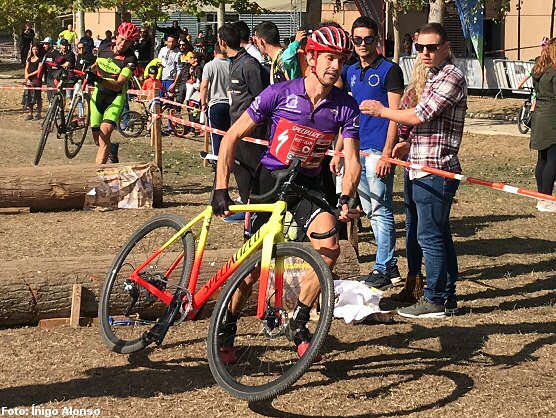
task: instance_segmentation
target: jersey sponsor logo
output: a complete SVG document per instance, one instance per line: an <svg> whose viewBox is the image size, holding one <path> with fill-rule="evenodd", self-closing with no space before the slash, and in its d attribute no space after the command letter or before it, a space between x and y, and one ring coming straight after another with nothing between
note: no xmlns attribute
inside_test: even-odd
<svg viewBox="0 0 556 418"><path fill-rule="evenodd" d="M270 147L270 153L285 165L288 165L293 158L298 158L302 161L301 167L308 169L317 169L321 164L326 152L329 148L335 136L334 134L324 133L316 129L297 124L282 118L278 121Z"/></svg>
<svg viewBox="0 0 556 418"><path fill-rule="evenodd" d="M257 96L254 100L251 105L251 108L256 111L260 110L259 109L259 106L261 101L261 97L259 96Z"/></svg>
<svg viewBox="0 0 556 418"><path fill-rule="evenodd" d="M357 78L355 74L353 75L352 76L350 82L350 86L353 88L357 80Z"/></svg>
<svg viewBox="0 0 556 418"><path fill-rule="evenodd" d="M378 75L376 74L372 74L369 76L368 83L371 87L375 87L379 85L380 81L380 79Z"/></svg>
<svg viewBox="0 0 556 418"><path fill-rule="evenodd" d="M298 96L294 94L291 94L286 97L286 102L285 107L289 109L296 109L298 105Z"/></svg>
<svg viewBox="0 0 556 418"><path fill-rule="evenodd" d="M108 58L98 57L96 62L99 67L105 72L107 73L116 75L120 73L121 69L118 65L112 58Z"/></svg>

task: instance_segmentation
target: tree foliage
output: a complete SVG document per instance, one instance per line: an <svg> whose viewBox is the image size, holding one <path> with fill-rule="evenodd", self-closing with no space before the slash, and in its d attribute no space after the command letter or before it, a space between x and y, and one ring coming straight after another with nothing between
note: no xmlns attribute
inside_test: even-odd
<svg viewBox="0 0 556 418"><path fill-rule="evenodd" d="M61 22L57 17L66 13L71 9L71 2L66 0L0 0L0 32L13 32L20 34L25 23L30 22L34 23L37 36L46 36L54 34L58 34L61 30Z"/></svg>
<svg viewBox="0 0 556 418"><path fill-rule="evenodd" d="M113 8L124 9L130 12L148 24L152 23L155 20L167 20L171 12L176 10L196 16L202 15L204 10L208 6L218 7L221 2L218 0L96 0L89 4L87 3L82 6L87 10L95 10L101 8ZM255 2L250 0L236 0L225 3L236 11L242 13L251 13L256 14L266 11Z"/></svg>

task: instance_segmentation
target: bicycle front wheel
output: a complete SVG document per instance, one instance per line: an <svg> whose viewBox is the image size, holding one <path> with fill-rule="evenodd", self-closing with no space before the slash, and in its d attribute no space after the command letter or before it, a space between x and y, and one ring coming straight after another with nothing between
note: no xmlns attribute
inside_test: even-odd
<svg viewBox="0 0 556 418"><path fill-rule="evenodd" d="M42 156L45 146L48 137L53 129L58 129L58 123L56 119L59 118L61 98L57 93L53 98L50 104L46 114L45 119L42 125L42 129L41 136L38 147L35 157L34 161L34 165L38 165Z"/></svg>
<svg viewBox="0 0 556 418"><path fill-rule="evenodd" d="M262 321L256 316L259 287L259 280L249 289L249 284L262 268L260 251L245 261L231 278L218 300L210 323L208 341L208 359L211 371L219 385L235 397L251 401L273 398L288 388L304 374L318 354L328 332L333 318L334 290L331 272L319 254L309 245L292 242L277 244L271 266L271 278L265 303L265 317ZM296 344L296 337L289 325L303 282L308 283L310 277L317 277L321 292L319 302L313 308L311 319L307 324L309 345L300 358ZM230 307L233 298L249 295L234 326L230 327ZM282 266L283 285L281 289L281 297L276 297L277 292L274 287L274 277L280 275L278 266ZM230 349L234 354L230 359Z"/></svg>
<svg viewBox="0 0 556 418"><path fill-rule="evenodd" d="M66 120L67 134L65 137L65 153L67 158L72 159L77 155L82 147L86 137L89 126L89 97L87 93L83 93L83 95L77 95L73 101Z"/></svg>
<svg viewBox="0 0 556 418"><path fill-rule="evenodd" d="M118 123L118 130L123 137L129 138L133 138L138 137L142 134L146 127L147 123L147 116L143 114L136 111L124 111L122 114ZM123 122L127 122L127 125L122 127Z"/></svg>
<svg viewBox="0 0 556 418"><path fill-rule="evenodd" d="M129 275L185 225L184 221L176 215L162 215L153 218L137 230L122 249L111 266L100 296L98 313L100 325L100 333L105 344L113 351L126 354L135 352L149 345L143 337L145 332L150 330L161 316L165 313L167 306L146 289L130 279ZM173 294L177 288L186 288L192 268L195 247L193 233L189 231L162 252L139 273L140 277L159 289L165 289Z"/></svg>
<svg viewBox="0 0 556 418"><path fill-rule="evenodd" d="M529 131L529 126L531 114L530 110L531 106L531 103L527 102L525 102L522 107L519 111L517 125L518 125L518 129L520 133L525 134Z"/></svg>

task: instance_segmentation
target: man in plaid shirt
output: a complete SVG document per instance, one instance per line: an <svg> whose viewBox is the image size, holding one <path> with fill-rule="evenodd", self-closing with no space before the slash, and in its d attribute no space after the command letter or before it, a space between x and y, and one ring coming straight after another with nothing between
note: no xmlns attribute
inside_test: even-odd
<svg viewBox="0 0 556 418"><path fill-rule="evenodd" d="M467 85L463 74L451 61L450 45L445 28L436 22L423 26L415 46L424 64L430 71L421 100L414 108L399 110L384 107L378 101L362 101L360 108L363 113L392 120L401 124L415 126L409 141L397 143L392 152L394 158L403 158L409 154L409 160L413 163L458 173L462 170L457 156L463 133L464 119L467 106ZM398 310L399 315L407 317L440 317L457 312L455 288L458 272L457 258L451 232L449 218L453 198L460 182L416 170L411 170L405 174L404 198L406 206L407 247L408 263L419 263L416 267L420 272L421 252L425 262L426 284L423 296L413 305ZM417 241L409 239L411 231L416 231ZM410 260L410 254L415 256Z"/></svg>

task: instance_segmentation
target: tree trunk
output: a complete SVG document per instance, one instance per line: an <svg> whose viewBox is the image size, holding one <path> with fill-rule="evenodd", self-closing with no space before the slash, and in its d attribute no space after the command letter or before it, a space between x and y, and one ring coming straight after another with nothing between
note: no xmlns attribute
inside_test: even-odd
<svg viewBox="0 0 556 418"><path fill-rule="evenodd" d="M103 182L97 171L100 167L96 165L67 165L63 166L49 166L6 168L0 169L0 207L28 207L33 211L47 211L83 209L86 194L95 188L100 186ZM143 170L148 168L152 174L153 192L153 205L160 205L162 201L162 178L159 169L153 163L138 163L134 164L117 164L101 167L105 169L129 166L134 170Z"/></svg>
<svg viewBox="0 0 556 418"><path fill-rule="evenodd" d="M225 21L225 5L226 3L222 1L220 1L217 14L217 29L224 25Z"/></svg>
<svg viewBox="0 0 556 418"><path fill-rule="evenodd" d="M101 288L114 256L94 256L88 255L83 257L57 257L53 259L40 259L34 258L22 260L0 261L0 270L3 274L0 278L0 327L37 324L40 319L69 317L71 306L71 297L73 284L82 284L81 316L96 317ZM231 249L205 250L197 288L201 287L236 251ZM334 271L341 278L359 278L359 264L352 246L346 241L341 241L341 253ZM219 296L217 291L213 298Z"/></svg>
<svg viewBox="0 0 556 418"><path fill-rule="evenodd" d="M401 43L399 26L398 11L398 0L393 0L391 4L392 19L392 23L394 39L394 52L393 61L399 64L400 53L401 47L400 45Z"/></svg>
<svg viewBox="0 0 556 418"><path fill-rule="evenodd" d="M313 26L318 26L321 22L322 0L307 0L306 13L306 23Z"/></svg>
<svg viewBox="0 0 556 418"><path fill-rule="evenodd" d="M443 24L444 20L445 12L445 6L446 0L429 0L430 7L428 21L430 23L434 22L438 23Z"/></svg>

